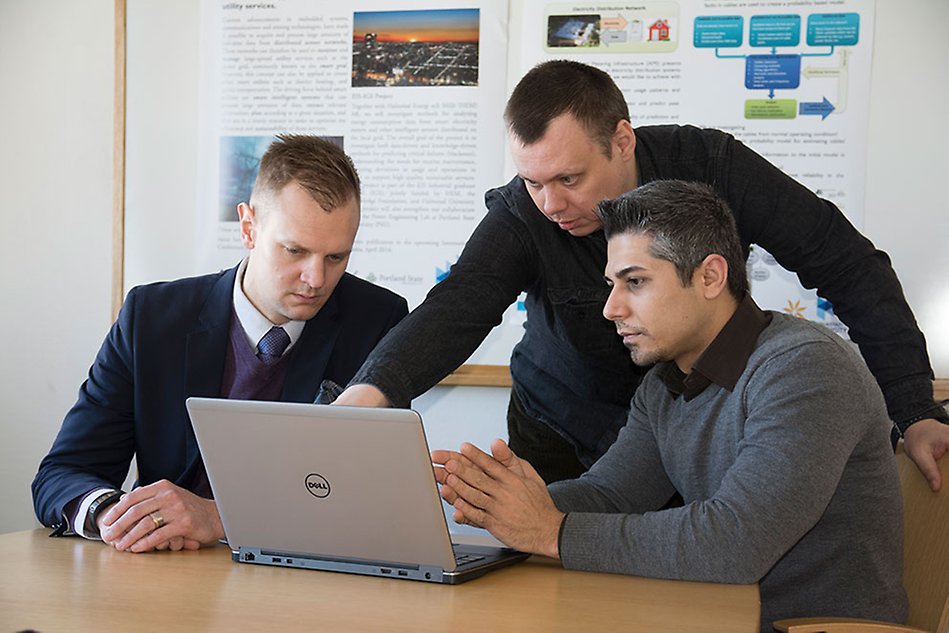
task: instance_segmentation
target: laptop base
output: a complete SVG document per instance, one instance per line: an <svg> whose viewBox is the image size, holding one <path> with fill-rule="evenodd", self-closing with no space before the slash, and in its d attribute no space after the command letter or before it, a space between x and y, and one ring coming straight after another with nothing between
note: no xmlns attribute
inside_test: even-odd
<svg viewBox="0 0 949 633"><path fill-rule="evenodd" d="M529 555L511 549L470 545L456 545L454 549L460 564L450 572L436 566L423 566L373 561L356 562L351 559L346 560L288 552L283 552L243 546L237 551L232 551L232 560L242 563L296 568L413 580L441 584L458 584L481 576L491 570L525 560Z"/></svg>

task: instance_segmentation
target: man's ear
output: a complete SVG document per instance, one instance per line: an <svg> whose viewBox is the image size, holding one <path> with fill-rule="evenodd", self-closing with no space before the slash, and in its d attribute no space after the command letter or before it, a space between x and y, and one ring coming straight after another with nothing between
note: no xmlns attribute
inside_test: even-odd
<svg viewBox="0 0 949 633"><path fill-rule="evenodd" d="M248 249L254 248L258 222L255 210L248 203L242 202L237 207L238 213L241 239L243 246Z"/></svg>
<svg viewBox="0 0 949 633"><path fill-rule="evenodd" d="M635 154L636 137L632 126L630 122L626 120L620 120L617 124L613 137L613 143L615 151L618 151L622 159L627 160L634 158Z"/></svg>
<svg viewBox="0 0 949 633"><path fill-rule="evenodd" d="M709 254L700 265L698 271L701 276L699 280L704 296L708 299L715 299L728 289L728 264L724 257L718 254Z"/></svg>

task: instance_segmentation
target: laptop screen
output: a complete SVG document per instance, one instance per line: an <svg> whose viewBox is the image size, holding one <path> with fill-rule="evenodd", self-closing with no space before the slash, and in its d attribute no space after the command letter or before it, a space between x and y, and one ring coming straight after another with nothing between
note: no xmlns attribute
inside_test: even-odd
<svg viewBox="0 0 949 633"><path fill-rule="evenodd" d="M248 547L313 555L336 559L355 559L454 568L454 557L420 416L412 410L364 408L307 404L190 398L187 404L231 550Z"/></svg>

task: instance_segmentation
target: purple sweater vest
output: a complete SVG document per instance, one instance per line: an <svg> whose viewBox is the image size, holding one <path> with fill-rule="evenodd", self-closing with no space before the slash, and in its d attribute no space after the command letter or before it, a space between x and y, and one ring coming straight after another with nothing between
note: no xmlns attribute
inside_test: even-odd
<svg viewBox="0 0 949 633"><path fill-rule="evenodd" d="M232 310L227 348L225 356L220 397L230 399L257 400L280 400L292 351L285 352L278 362L268 366L257 357L254 349L248 344L246 335L236 315ZM203 461L196 470L190 490L201 497L213 498Z"/></svg>
<svg viewBox="0 0 949 633"><path fill-rule="evenodd" d="M257 357L254 349L249 345L244 331L236 315L232 311L229 333L228 347L225 356L220 397L231 399L279 401L282 392L292 351L284 354L279 361L271 365L267 365Z"/></svg>

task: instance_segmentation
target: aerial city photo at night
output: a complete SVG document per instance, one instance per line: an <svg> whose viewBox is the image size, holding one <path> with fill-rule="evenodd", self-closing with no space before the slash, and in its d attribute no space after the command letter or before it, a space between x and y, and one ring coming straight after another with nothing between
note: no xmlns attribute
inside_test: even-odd
<svg viewBox="0 0 949 633"><path fill-rule="evenodd" d="M478 85L479 39L479 9L454 9L372 12L354 12L352 82L353 87L376 86L473 86Z"/></svg>

